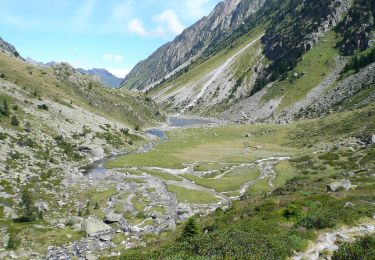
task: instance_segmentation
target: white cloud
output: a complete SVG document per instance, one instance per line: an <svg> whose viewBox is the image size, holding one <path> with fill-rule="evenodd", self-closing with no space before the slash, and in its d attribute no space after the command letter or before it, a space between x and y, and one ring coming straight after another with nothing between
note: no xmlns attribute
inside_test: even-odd
<svg viewBox="0 0 375 260"><path fill-rule="evenodd" d="M76 28L83 29L89 25L89 20L93 11L96 0L86 0L82 6L78 11L76 16L72 23Z"/></svg>
<svg viewBox="0 0 375 260"><path fill-rule="evenodd" d="M120 20L121 20L130 16L133 11L134 7L133 6L130 2L123 2L120 4L115 4L113 7L112 13L114 18Z"/></svg>
<svg viewBox="0 0 375 260"><path fill-rule="evenodd" d="M129 32L145 37L163 37L170 34L177 35L181 33L185 28L185 27L180 21L175 11L168 9L159 14L153 16L152 20L155 24L155 28L151 30L147 30L144 26L142 21L138 18L131 20L128 24L127 28Z"/></svg>
<svg viewBox="0 0 375 260"><path fill-rule="evenodd" d="M165 25L167 31L173 34L180 34L185 28L185 27L180 21L175 11L169 9L167 10L166 10L160 14L158 14L153 17L153 21L158 23L161 25ZM156 30L160 32L163 30L161 26L159 26Z"/></svg>
<svg viewBox="0 0 375 260"><path fill-rule="evenodd" d="M211 1L209 0L186 0L185 2L184 0L184 5L187 12L187 14L188 14L194 18L199 18L205 15L207 10L207 6L206 5Z"/></svg>
<svg viewBox="0 0 375 260"><path fill-rule="evenodd" d="M124 61L124 56L120 54L119 55L108 53L109 54L105 54L102 58L103 61L111 62L115 62L120 63Z"/></svg>
<svg viewBox="0 0 375 260"><path fill-rule="evenodd" d="M140 19L136 18L129 22L127 27L130 32L133 33L137 34L141 36L146 36L147 34L147 32L143 25L142 21Z"/></svg>
<svg viewBox="0 0 375 260"><path fill-rule="evenodd" d="M125 77L130 71L131 70L119 68L107 68L108 71L117 77L121 78L125 78Z"/></svg>

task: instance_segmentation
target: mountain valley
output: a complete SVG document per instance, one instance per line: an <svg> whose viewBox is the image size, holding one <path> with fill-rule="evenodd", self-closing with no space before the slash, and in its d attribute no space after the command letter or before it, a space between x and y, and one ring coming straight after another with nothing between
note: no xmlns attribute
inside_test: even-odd
<svg viewBox="0 0 375 260"><path fill-rule="evenodd" d="M103 84L93 72L76 69L67 63L59 63L42 66L21 57L16 48L0 38L0 253L0 259L296 259L375 259L375 4L369 0L225 0L217 5L214 10L134 67L124 80L112 78ZM121 88L110 88L106 85L121 85Z"/></svg>

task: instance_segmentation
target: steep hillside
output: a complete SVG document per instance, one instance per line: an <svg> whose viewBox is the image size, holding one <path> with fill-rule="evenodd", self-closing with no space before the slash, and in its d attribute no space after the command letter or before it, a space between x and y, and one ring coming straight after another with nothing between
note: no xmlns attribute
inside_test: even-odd
<svg viewBox="0 0 375 260"><path fill-rule="evenodd" d="M195 24L187 29L173 41L163 46L159 49L147 59L139 63L126 77L123 83L124 88L143 90L153 86L164 78L168 78L172 72L179 71L188 65L191 61L200 56L212 43L240 26L246 19L257 11L264 4L265 0L226 0L217 5L210 15L203 18Z"/></svg>
<svg viewBox="0 0 375 260"><path fill-rule="evenodd" d="M47 68L33 66L21 59L15 57L16 50L6 43L8 51L0 54L0 230L0 243L6 245L9 237L7 232L13 230L27 230L25 242L32 242L23 245L19 257L30 256L31 251L45 254L48 246L45 242L47 236L53 237L54 244L66 243L69 239L59 228L59 219L72 210L78 209L87 202L81 198L86 196L88 182L84 181L79 189L71 186L79 183L79 179L84 171L81 167L115 153L124 153L138 149L148 137L139 129L160 122L163 118L156 105L142 95L113 90L103 86L91 77L83 75L67 64L60 64ZM25 225L35 220L47 227L40 233L32 224L28 230ZM8 251L1 247L0 258L9 258ZM21 202L26 196L29 200L25 213ZM77 239L82 238L82 233L73 231L72 238ZM68 203L61 201L74 194L75 198L70 198ZM112 188L104 185L103 189L108 190Z"/></svg>
<svg viewBox="0 0 375 260"><path fill-rule="evenodd" d="M237 29L233 29L212 42L195 61L180 71L147 90L147 94L171 113L186 113L218 117L228 120L246 122L262 121L285 122L302 117L300 110L306 109L323 95L331 85L337 90L345 93L347 99L354 93L341 91L344 77L356 77L348 74L341 76L346 63L352 59L349 55L371 49L374 44L373 5L371 1L350 0L336 1L273 1L269 0L252 15L247 18ZM358 92L362 89L363 85L359 83L355 85ZM329 111L334 105L331 101L325 111ZM364 19L356 18L363 10ZM239 3L240 8L247 8Z"/></svg>
<svg viewBox="0 0 375 260"><path fill-rule="evenodd" d="M73 104L78 104L91 111L133 126L137 125L142 126L152 123L157 116L158 112L153 104L145 99L141 94L112 90L105 87L95 80L90 76L86 76L79 73L72 67L68 64L64 63L54 65L49 68L42 68L31 65L18 59L2 54L0 61L0 72L4 80L15 84L27 91L32 95L43 98L47 97L58 102Z"/></svg>

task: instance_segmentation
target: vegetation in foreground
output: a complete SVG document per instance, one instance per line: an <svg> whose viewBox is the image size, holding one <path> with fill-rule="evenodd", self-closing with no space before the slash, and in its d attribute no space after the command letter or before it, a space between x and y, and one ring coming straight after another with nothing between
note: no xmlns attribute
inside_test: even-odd
<svg viewBox="0 0 375 260"><path fill-rule="evenodd" d="M191 220L185 225L180 225L175 232L163 237L162 241L156 238L146 249L134 249L124 253L120 259L224 259L286 259L296 252L305 250L309 244L316 239L319 233L347 225L353 226L371 219L375 211L375 207L372 203L375 199L375 181L372 173L375 168L375 147L355 144L353 140L361 140L365 143L375 130L375 107L373 105L363 109L331 115L326 118L305 121L286 126L279 126L277 131L269 130L262 139L288 149L281 151L289 151L293 158L288 162L282 162L276 168L279 174L285 173L278 186L272 189L261 183L250 188L247 193L228 210L219 209L214 213L197 219L198 232L186 238L186 226L191 226ZM372 237L360 240L354 244L345 244L334 254L335 259L354 259L371 245ZM231 137L231 143L240 143L234 136L243 141L243 132L258 129L263 126L245 126L241 127L226 127L211 130L220 133L227 130L227 137L216 143L216 151L222 152L222 145L229 145L224 140ZM176 158L185 156L186 151L196 150L207 151L210 156L210 141L206 138L203 142L182 146ZM335 192L327 192L327 184L344 179L348 180L357 187L349 191L342 189ZM169 146L171 150L179 143L175 133L170 133L171 141L157 147ZM372 260L375 256L374 251L368 250L362 254ZM197 130L184 130L188 135L195 132L190 138L195 139ZM204 165L210 160L203 156L200 162ZM227 160L231 159L230 153L224 153ZM131 162L136 158L131 158L123 164ZM256 141L260 135L252 135ZM147 155L137 155L147 159ZM264 145L267 150L267 141Z"/></svg>

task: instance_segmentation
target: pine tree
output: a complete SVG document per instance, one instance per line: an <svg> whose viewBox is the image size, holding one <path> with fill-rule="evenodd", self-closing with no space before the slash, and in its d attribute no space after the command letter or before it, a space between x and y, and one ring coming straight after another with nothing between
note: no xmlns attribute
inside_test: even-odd
<svg viewBox="0 0 375 260"><path fill-rule="evenodd" d="M8 240L6 248L9 250L13 250L17 249L21 242L20 238L18 238L15 232L11 231L10 231Z"/></svg>
<svg viewBox="0 0 375 260"><path fill-rule="evenodd" d="M20 124L18 118L15 116L13 116L11 120L11 124L14 126L18 126Z"/></svg>
<svg viewBox="0 0 375 260"><path fill-rule="evenodd" d="M193 237L199 234L200 234L200 229L198 224L195 218L193 217L189 219L188 220L184 228L181 236L181 240L185 240Z"/></svg>
<svg viewBox="0 0 375 260"><path fill-rule="evenodd" d="M42 210L41 209L38 213L38 218L39 220L43 220L44 219L44 215Z"/></svg>
<svg viewBox="0 0 375 260"><path fill-rule="evenodd" d="M355 72L358 72L360 68L360 64L359 57L357 56L355 56L354 60L354 64L353 64Z"/></svg>
<svg viewBox="0 0 375 260"><path fill-rule="evenodd" d="M86 205L85 215L87 216L90 215L90 201L88 201Z"/></svg>
<svg viewBox="0 0 375 260"><path fill-rule="evenodd" d="M7 100L4 100L2 106L0 108L0 113L4 116L9 117L10 115L10 111L9 106Z"/></svg>
<svg viewBox="0 0 375 260"><path fill-rule="evenodd" d="M34 201L31 193L28 189L24 189L22 192L21 201L22 211L22 215L21 220L25 221L26 222L30 222L36 219L37 211L36 207L34 205Z"/></svg>

